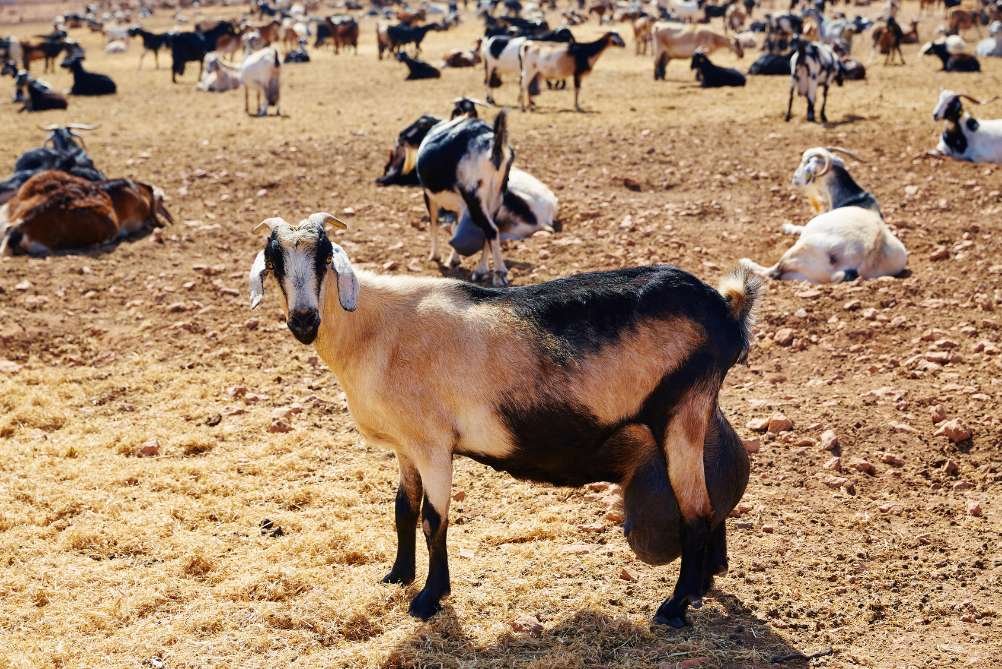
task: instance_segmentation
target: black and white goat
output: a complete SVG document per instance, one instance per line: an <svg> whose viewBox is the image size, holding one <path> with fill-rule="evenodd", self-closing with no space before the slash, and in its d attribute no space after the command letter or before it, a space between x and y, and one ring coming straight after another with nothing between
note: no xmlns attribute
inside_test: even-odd
<svg viewBox="0 0 1002 669"><path fill-rule="evenodd" d="M718 66L710 61L706 54L701 51L697 51L692 56L690 69L697 71L696 77L700 82L701 87L740 87L746 85L746 77L737 69Z"/></svg>
<svg viewBox="0 0 1002 669"><path fill-rule="evenodd" d="M441 70L426 62L410 56L404 51L400 51L396 55L397 60L405 64L408 69L408 74L404 81L428 79L436 79L441 77Z"/></svg>
<svg viewBox="0 0 1002 669"><path fill-rule="evenodd" d="M790 57L791 79L788 104L785 120L789 121L792 117L792 109L794 94L807 98L807 108L806 119L810 122L815 121L815 104L818 87L822 88L823 94L820 116L822 122L827 122L826 108L829 89L832 82L841 86L843 82L842 71L838 57L828 45L797 39L795 53Z"/></svg>
<svg viewBox="0 0 1002 669"><path fill-rule="evenodd" d="M672 596L659 606L654 622L684 627L688 606L698 607L717 575L727 570L725 519L742 495L748 480L748 455L718 406L718 392L730 368L748 352L752 311L759 282L748 272L737 272L714 289L681 270L663 265L582 274L528 287L490 289L451 279L381 275L354 268L344 250L330 241L323 224L336 218L319 212L293 226L278 217L263 221L270 234L250 269L251 307L261 304L268 275L279 285L291 333L302 344L312 345L337 378L359 431L368 441L396 452L401 475L395 503L397 554L384 583L410 584L415 578L415 531L419 517L429 552L428 580L410 604L410 615L426 620L441 609L440 599L450 592L447 534L454 457L461 454L522 479L575 487L599 480L623 484L626 539L638 557L651 564L666 564L681 555L681 570ZM467 380L479 379L472 393Z"/></svg>
<svg viewBox="0 0 1002 669"><path fill-rule="evenodd" d="M951 52L947 41L942 39L925 44L919 53L923 55L930 55L938 57L942 63L942 70L949 72L981 72L980 63L974 55L961 52Z"/></svg>
<svg viewBox="0 0 1002 669"><path fill-rule="evenodd" d="M115 82L107 75L86 71L82 65L84 57L81 51L74 51L64 59L60 66L72 72L73 84L70 90L70 95L91 96L112 95L118 91Z"/></svg>
<svg viewBox="0 0 1002 669"><path fill-rule="evenodd" d="M799 236L796 242L773 267L764 267L746 258L741 260L742 265L762 276L775 279L805 281L813 283L835 283L858 278L872 278L897 275L903 271L907 263L907 251L887 226L874 195L860 187L849 174L842 160L834 153L854 154L836 147L818 147L806 150L793 177L793 185L804 190L812 207L818 214L804 226L785 224L782 231Z"/></svg>
<svg viewBox="0 0 1002 669"><path fill-rule="evenodd" d="M24 70L20 70L15 79L15 87L27 92L27 96L23 101L22 106L19 112L35 112L49 110L68 109L68 101L66 97L55 91L45 82L32 77Z"/></svg>
<svg viewBox="0 0 1002 669"><path fill-rule="evenodd" d="M538 41L554 42L567 44L576 41L570 30L565 27L545 35L546 39L540 38L530 38L525 36L515 37L508 35L498 35L482 41L481 54L484 62L486 97L487 102L494 103L492 90L502 86L502 76L517 76L521 70L520 52L523 45L531 39Z"/></svg>
<svg viewBox="0 0 1002 669"><path fill-rule="evenodd" d="M933 112L933 120L946 122L946 126L935 150L936 154L964 161L1002 164L1002 119L988 120L977 120L963 109L962 98L978 105L985 104L993 100L981 102L970 96L949 90L942 90Z"/></svg>
<svg viewBox="0 0 1002 669"><path fill-rule="evenodd" d="M168 47L170 43L171 37L171 33L155 33L145 30L140 27L133 27L128 29L128 35L132 37L140 36L143 46L137 69L141 69L143 61L147 53L152 52L155 60L155 69L159 69L159 53L160 49Z"/></svg>
<svg viewBox="0 0 1002 669"><path fill-rule="evenodd" d="M483 232L485 239L482 257L472 275L474 280L484 280L488 274L488 252L492 257L494 269L493 284L499 286L507 285L507 268L502 257L499 228L495 219L502 202L503 194L514 157L514 152L507 142L507 111L501 110L495 118L493 127L472 115L461 115L431 128L419 147L416 159L416 171L424 191L425 204L429 213L432 242L430 260L438 261L439 211L444 209L459 216L467 210L473 222Z"/></svg>

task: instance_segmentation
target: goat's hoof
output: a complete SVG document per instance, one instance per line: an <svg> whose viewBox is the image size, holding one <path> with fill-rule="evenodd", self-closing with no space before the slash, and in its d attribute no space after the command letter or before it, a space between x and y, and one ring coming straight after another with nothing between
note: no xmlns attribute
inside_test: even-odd
<svg viewBox="0 0 1002 669"><path fill-rule="evenodd" d="M506 287L510 284L507 278L507 272L498 272L493 273L492 283L494 287Z"/></svg>
<svg viewBox="0 0 1002 669"><path fill-rule="evenodd" d="M482 272L475 269L471 274L471 281L476 282L481 282L485 280L490 272Z"/></svg>
<svg viewBox="0 0 1002 669"><path fill-rule="evenodd" d="M450 269L455 269L461 265L461 258L457 257L450 257L447 264Z"/></svg>
<svg viewBox="0 0 1002 669"><path fill-rule="evenodd" d="M666 625L676 629L681 629L688 625L689 623L685 615L685 605L678 605L673 598L664 602L659 608L654 617L653 624L660 625Z"/></svg>
<svg viewBox="0 0 1002 669"><path fill-rule="evenodd" d="M404 585L409 584L415 580L415 569L412 567L408 569L400 568L394 566L388 574L382 579L381 583L394 584L399 584Z"/></svg>
<svg viewBox="0 0 1002 669"><path fill-rule="evenodd" d="M433 616L441 610L440 597L429 593L427 589L423 589L411 602L409 608L409 615L422 620L427 620Z"/></svg>

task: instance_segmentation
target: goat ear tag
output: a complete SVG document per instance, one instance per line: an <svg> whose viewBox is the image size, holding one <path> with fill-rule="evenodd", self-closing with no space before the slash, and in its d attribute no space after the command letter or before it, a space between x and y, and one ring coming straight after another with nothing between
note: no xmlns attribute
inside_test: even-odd
<svg viewBox="0 0 1002 669"><path fill-rule="evenodd" d="M253 309L257 308L263 299L264 291L263 280L267 271L265 262L264 251L260 251L255 258L249 273L250 297L250 308Z"/></svg>
<svg viewBox="0 0 1002 669"><path fill-rule="evenodd" d="M359 288L357 279L347 256L340 247L335 246L332 251L331 268L336 274L339 302L344 311L354 311L357 307Z"/></svg>

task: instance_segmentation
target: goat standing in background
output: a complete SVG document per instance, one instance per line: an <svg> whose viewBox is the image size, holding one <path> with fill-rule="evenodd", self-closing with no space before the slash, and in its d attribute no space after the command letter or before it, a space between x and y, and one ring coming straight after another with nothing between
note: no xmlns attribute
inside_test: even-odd
<svg viewBox="0 0 1002 669"><path fill-rule="evenodd" d="M841 86L843 82L841 66L833 50L825 44L798 40L794 54L790 57L791 73L791 81L788 104L785 120L789 121L792 117L792 108L794 93L801 97L807 97L807 108L806 119L810 122L815 122L815 104L818 87L823 89L823 98L820 113L821 121L827 123L826 107L829 89L832 82Z"/></svg>
<svg viewBox="0 0 1002 669"><path fill-rule="evenodd" d="M576 111L582 111L579 102L580 91L583 78L590 73L598 60L607 48L612 47L625 48L625 43L617 32L608 32L594 42L574 42L564 45L552 45L531 41L524 43L520 49L519 56L521 72L520 87L520 106L523 111L534 108L533 96L539 93L539 79L552 80L563 80L573 76L574 86L574 107Z"/></svg>

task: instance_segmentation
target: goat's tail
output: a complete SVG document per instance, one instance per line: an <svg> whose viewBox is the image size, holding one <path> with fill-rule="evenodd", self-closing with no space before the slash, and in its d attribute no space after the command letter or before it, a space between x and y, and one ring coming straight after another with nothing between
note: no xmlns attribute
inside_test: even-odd
<svg viewBox="0 0 1002 669"><path fill-rule="evenodd" d="M497 168L500 168L504 155L507 144L507 110L502 109L495 118L493 126L494 134L492 156L492 161Z"/></svg>
<svg viewBox="0 0 1002 669"><path fill-rule="evenodd" d="M741 351L738 359L744 358L750 346L751 338L751 331L754 321L755 304L759 296L763 280L750 269L742 265L726 276L719 283L717 290L727 303L729 314L740 330L741 338Z"/></svg>

